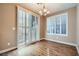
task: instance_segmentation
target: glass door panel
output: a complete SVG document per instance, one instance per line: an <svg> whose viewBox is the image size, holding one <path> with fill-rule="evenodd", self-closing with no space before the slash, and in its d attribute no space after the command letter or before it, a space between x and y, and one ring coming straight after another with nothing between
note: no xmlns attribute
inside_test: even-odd
<svg viewBox="0 0 79 59"><path fill-rule="evenodd" d="M39 30L38 21L38 17L35 16L30 13L28 13L24 10L20 8L18 8L17 15L17 45L20 46L28 44L36 41L39 40Z"/></svg>
<svg viewBox="0 0 79 59"><path fill-rule="evenodd" d="M19 8L18 10L17 17L17 45L18 47L25 44L25 11Z"/></svg>
<svg viewBox="0 0 79 59"><path fill-rule="evenodd" d="M35 24L35 30L36 28L35 33L36 40L39 40L39 26L38 21L39 23L38 18L36 15Z"/></svg>

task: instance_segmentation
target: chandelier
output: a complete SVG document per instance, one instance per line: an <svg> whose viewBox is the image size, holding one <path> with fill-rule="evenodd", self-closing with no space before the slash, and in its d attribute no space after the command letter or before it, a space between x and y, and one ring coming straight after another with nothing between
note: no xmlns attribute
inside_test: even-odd
<svg viewBox="0 0 79 59"><path fill-rule="evenodd" d="M39 14L43 16L45 16L49 14L51 12L46 8L45 4L41 3L37 3L37 4L42 6L42 8L43 9L39 10Z"/></svg>

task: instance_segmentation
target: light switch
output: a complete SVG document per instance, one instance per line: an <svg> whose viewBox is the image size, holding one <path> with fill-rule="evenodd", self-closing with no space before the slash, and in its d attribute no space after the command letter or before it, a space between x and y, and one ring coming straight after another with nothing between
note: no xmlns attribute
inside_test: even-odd
<svg viewBox="0 0 79 59"><path fill-rule="evenodd" d="M8 47L10 44L11 43L8 43Z"/></svg>
<svg viewBox="0 0 79 59"><path fill-rule="evenodd" d="M16 28L14 27L12 29L14 32Z"/></svg>

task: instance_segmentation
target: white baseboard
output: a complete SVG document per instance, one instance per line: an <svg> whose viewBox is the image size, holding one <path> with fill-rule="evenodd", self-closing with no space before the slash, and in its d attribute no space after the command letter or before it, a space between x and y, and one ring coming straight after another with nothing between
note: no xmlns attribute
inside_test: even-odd
<svg viewBox="0 0 79 59"><path fill-rule="evenodd" d="M16 47L11 47L13 48L4 49L6 50L1 50L0 53L1 54L8 51L18 48Z"/></svg>
<svg viewBox="0 0 79 59"><path fill-rule="evenodd" d="M44 39L55 42L61 43L74 46L78 46L75 44L66 42L54 40L49 39L45 38L41 38Z"/></svg>
<svg viewBox="0 0 79 59"><path fill-rule="evenodd" d="M43 39L47 39L45 38L41 38L41 40Z"/></svg>
<svg viewBox="0 0 79 59"><path fill-rule="evenodd" d="M76 46L76 48L79 55L79 46Z"/></svg>
<svg viewBox="0 0 79 59"><path fill-rule="evenodd" d="M76 45L78 44L69 43L60 41L54 40L43 38L41 39L44 39L55 42L61 43L74 46L76 47L78 53L79 55L79 46Z"/></svg>

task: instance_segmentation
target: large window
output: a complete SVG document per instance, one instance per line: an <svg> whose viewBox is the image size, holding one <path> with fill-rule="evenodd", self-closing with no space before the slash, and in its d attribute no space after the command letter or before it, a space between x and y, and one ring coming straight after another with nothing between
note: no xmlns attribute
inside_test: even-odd
<svg viewBox="0 0 79 59"><path fill-rule="evenodd" d="M66 13L62 14L61 14L53 16L47 18L47 35L68 35L68 14Z"/></svg>
<svg viewBox="0 0 79 59"><path fill-rule="evenodd" d="M31 43L35 41L39 40L39 24L37 23L39 23L38 19L39 21L39 16L37 15L35 15L31 13L26 11L24 8L18 7L17 10L17 40L18 46L26 44Z"/></svg>

